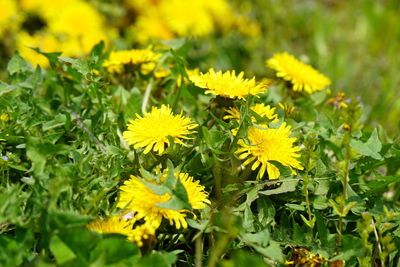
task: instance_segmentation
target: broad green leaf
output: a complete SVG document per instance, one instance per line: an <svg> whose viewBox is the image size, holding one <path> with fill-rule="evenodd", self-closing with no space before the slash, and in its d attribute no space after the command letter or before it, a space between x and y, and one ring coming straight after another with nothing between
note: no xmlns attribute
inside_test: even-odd
<svg viewBox="0 0 400 267"><path fill-rule="evenodd" d="M8 84L1 81L0 82L0 97L2 97L2 96L7 94L17 89L19 88L17 86L9 85Z"/></svg>
<svg viewBox="0 0 400 267"><path fill-rule="evenodd" d="M377 130L375 129L365 144L361 141L352 139L350 143L351 147L357 151L359 153L366 156L369 156L375 159L380 160L382 159L382 157L379 153L382 147L382 145L379 139L377 134Z"/></svg>
<svg viewBox="0 0 400 267"><path fill-rule="evenodd" d="M32 70L31 68L25 60L20 56L18 52L16 52L13 56L9 62L7 66L7 71L8 71L10 75L12 75L16 73L21 73L28 72Z"/></svg>
<svg viewBox="0 0 400 267"><path fill-rule="evenodd" d="M101 257L103 261L103 264L107 265L111 264L115 264L123 262L126 264L129 263L132 267L136 263L139 257L139 251L137 247L134 243L129 242L123 238L106 238L108 239L101 240L91 252L90 255L91 262L95 262L99 258Z"/></svg>
<svg viewBox="0 0 400 267"><path fill-rule="evenodd" d="M54 256L56 260L57 263L61 265L67 262L76 258L76 256L72 250L57 236L55 236L51 239L50 244L50 250Z"/></svg>
<svg viewBox="0 0 400 267"><path fill-rule="evenodd" d="M172 264L176 262L177 258L177 257L174 253L168 252L156 252L142 258L135 266L140 267L147 267L152 266L163 267L167 267L172 266Z"/></svg>

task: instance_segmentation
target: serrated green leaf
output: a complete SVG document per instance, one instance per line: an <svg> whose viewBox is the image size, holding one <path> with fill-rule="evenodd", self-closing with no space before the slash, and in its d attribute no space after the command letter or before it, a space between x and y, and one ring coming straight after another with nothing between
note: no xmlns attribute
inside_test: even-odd
<svg viewBox="0 0 400 267"><path fill-rule="evenodd" d="M377 130L375 129L365 144L361 141L352 139L350 143L351 147L357 151L359 153L366 156L369 156L375 159L380 160L382 159L382 157L379 153L382 147L382 145L379 139L377 134Z"/></svg>
<svg viewBox="0 0 400 267"><path fill-rule="evenodd" d="M22 73L31 71L32 69L27 63L19 54L17 51L13 56L9 62L7 66L7 71L8 71L10 75L12 75L16 73Z"/></svg>

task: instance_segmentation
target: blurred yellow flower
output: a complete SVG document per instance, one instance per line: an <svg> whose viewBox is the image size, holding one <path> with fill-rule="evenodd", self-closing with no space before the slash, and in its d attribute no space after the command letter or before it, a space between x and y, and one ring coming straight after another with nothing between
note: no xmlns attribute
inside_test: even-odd
<svg viewBox="0 0 400 267"><path fill-rule="evenodd" d="M30 35L25 32L20 32L17 44L18 49L22 57L29 62L34 65L38 65L43 68L47 68L49 66L49 62L47 58L43 55L36 52L31 48L38 48L42 51L48 53L57 52L61 52L62 48L62 43L56 39L54 35L47 33L43 32L39 32L34 35Z"/></svg>
<svg viewBox="0 0 400 267"><path fill-rule="evenodd" d="M102 234L105 233L115 233L125 235L125 236L129 236L130 232L132 231L133 223L134 221L130 220L126 220L122 218L119 216L113 216L105 220L97 220L90 222L87 226L88 229L95 231Z"/></svg>
<svg viewBox="0 0 400 267"><path fill-rule="evenodd" d="M250 109L256 113L261 117L264 118L268 118L273 123L277 122L279 121L278 116L275 112L276 108L273 108L269 105L267 105L260 103L250 107ZM223 119L231 119L240 120L240 114L239 110L235 107L230 107L229 109L225 109L225 110L228 114L223 117ZM253 117L251 121L256 122L256 118Z"/></svg>
<svg viewBox="0 0 400 267"><path fill-rule="evenodd" d="M190 80L197 86L206 89L206 94L212 94L227 98L236 99L243 99L249 95L256 95L261 93L266 92L266 85L262 83L256 83L255 78L249 79L243 79L244 73L242 72L236 75L235 71L228 71L222 74L222 71L216 72L212 68L206 73L201 73L197 75L193 75L189 76Z"/></svg>
<svg viewBox="0 0 400 267"><path fill-rule="evenodd" d="M104 68L105 66L109 72L122 72L124 65L138 65L146 63L156 62L161 56L161 54L155 52L149 47L145 49L134 49L128 50L112 51L108 59L103 64Z"/></svg>
<svg viewBox="0 0 400 267"><path fill-rule="evenodd" d="M143 218L153 229L157 229L161 223L163 218L167 219L171 225L175 224L175 227L178 229L182 227L186 229L188 225L185 219L186 213L191 212L187 210L176 210L160 207L156 204L164 203L170 200L171 196L167 193L163 194L164 195L157 194L144 184L144 182L132 174L130 179L124 182L124 185L120 187L120 196L117 207L127 209L135 212L135 217L139 220ZM175 177L181 181L187 193L189 202L193 209L203 209L205 205L211 203L208 199L208 195L204 190L204 186L200 186L199 181L193 181L194 178L185 173L175 172Z"/></svg>
<svg viewBox="0 0 400 267"><path fill-rule="evenodd" d="M1 0L0 3L0 37L3 37L4 33L8 30L13 30L16 28L18 19L17 4L18 3L14 0Z"/></svg>
<svg viewBox="0 0 400 267"><path fill-rule="evenodd" d="M23 11L34 14L42 20L46 26L32 33L22 31L17 34L17 41L19 49L26 50L20 54L33 64L38 64L43 67L47 67L48 63L44 56L36 53L27 47L34 47L46 52L63 52L63 56L72 57L82 56L91 51L92 47L101 41L106 42L116 34L115 30L106 27L104 17L91 5L85 1L79 0L60 0L56 1L42 0L21 0L20 6Z"/></svg>
<svg viewBox="0 0 400 267"><path fill-rule="evenodd" d="M275 129L271 128L250 127L247 134L248 143L241 139L237 142L240 147L235 153L238 154L240 159L246 159L243 165L245 166L255 161L250 169L255 170L261 165L256 179L261 179L267 169L269 179L277 179L280 175L280 170L270 161L276 161L285 166L297 169L304 169L296 158L301 157L297 153L301 149L292 145L298 139L289 137L291 135L290 126L286 125L286 123L282 123L279 128Z"/></svg>
<svg viewBox="0 0 400 267"><path fill-rule="evenodd" d="M171 108L168 106L163 105L159 108L153 106L151 112L145 112L144 117L142 117L136 113L136 120L130 120L128 126L128 130L123 133L123 139L130 145L134 145L134 149L145 148L143 152L145 155L152 149L159 154L163 153L166 145L168 147L170 144L168 137L173 138L174 142L185 146L181 139L192 139L186 136L195 132L193 129L197 127L196 123L192 122L190 118L185 118L182 114L176 115L173 114Z"/></svg>
<svg viewBox="0 0 400 267"><path fill-rule="evenodd" d="M6 113L2 113L0 116L0 120L4 121L5 122L9 121L9 117L10 118L8 114Z"/></svg>
<svg viewBox="0 0 400 267"><path fill-rule="evenodd" d="M294 92L295 91L301 92L304 91L310 94L314 93L315 91L319 91L330 85L331 81L325 76L316 70L312 67L298 60L293 56L285 52L283 53L277 53L271 58L266 61L267 66L275 70L276 72L276 76L281 78L292 83Z"/></svg>
<svg viewBox="0 0 400 267"><path fill-rule="evenodd" d="M185 37L186 36L202 36L210 33L214 30L214 26L213 19L210 13L207 9L206 3L210 1L206 0L193 0L189 1L175 0L170 0L168 1L162 1L160 5L160 11L161 15L164 19L169 28L179 36Z"/></svg>

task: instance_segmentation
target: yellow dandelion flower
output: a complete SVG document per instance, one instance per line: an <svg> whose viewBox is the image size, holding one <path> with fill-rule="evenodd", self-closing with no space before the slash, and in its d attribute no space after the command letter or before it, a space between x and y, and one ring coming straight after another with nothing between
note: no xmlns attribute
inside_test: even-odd
<svg viewBox="0 0 400 267"><path fill-rule="evenodd" d="M161 57L161 54L152 51L151 47L144 49L140 49L124 50L111 52L109 58L103 64L104 68L105 66L109 72L121 72L124 65L139 65L144 63L155 62Z"/></svg>
<svg viewBox="0 0 400 267"><path fill-rule="evenodd" d="M316 91L320 91L331 84L331 81L325 76L316 70L312 67L298 60L293 56L285 52L286 53L277 53L271 58L266 61L266 63L268 66L276 71L276 76L282 78L287 81L291 82L293 86L293 90L300 92L304 91L310 94Z"/></svg>
<svg viewBox="0 0 400 267"><path fill-rule="evenodd" d="M133 230L131 231L130 232L128 236L128 240L135 243L140 247L142 247L143 246L145 241L148 240L154 239L156 230L149 222L145 221L143 224L135 226Z"/></svg>
<svg viewBox="0 0 400 267"><path fill-rule="evenodd" d="M153 106L151 112L145 112L144 118L137 114L135 120L130 120L128 126L128 130L123 133L123 139L130 145L134 145L134 149L145 148L143 152L145 154L152 150L161 154L165 151L165 146L169 147L170 143L167 137L171 137L174 139L174 143L185 145L180 139L192 139L186 136L195 132L193 129L197 127L196 123L192 122L190 118L185 118L182 114L174 115L170 107L165 105L163 105L159 108Z"/></svg>
<svg viewBox="0 0 400 267"><path fill-rule="evenodd" d="M113 216L108 219L103 221L104 220L97 220L90 222L87 226L88 229L95 231L102 234L105 233L114 233L121 234L126 236L130 236L129 235L132 230L133 225L134 221L132 220L126 220L122 218L119 216Z"/></svg>
<svg viewBox="0 0 400 267"><path fill-rule="evenodd" d="M268 118L272 122L274 123L279 121L278 116L279 115L275 114L275 109L277 108L273 108L269 105L267 105L260 103L262 104L257 104L249 108L263 118ZM229 109L225 109L225 110L228 114L223 117L223 119L231 119L240 120L240 114L239 110L235 107L230 107ZM252 122L256 122L256 118L252 118Z"/></svg>
<svg viewBox="0 0 400 267"><path fill-rule="evenodd" d="M266 129L255 127L249 128L247 138L250 144L246 144L244 140L240 139L237 144L241 147L234 153L238 154L240 159L244 159L247 158L243 164L245 166L253 162L251 169L256 170L261 165L257 176L258 180L262 178L266 170L270 179L277 179L280 175L280 170L270 161L276 161L289 168L304 169L296 158L301 157L297 153L301 149L292 144L298 139L289 137L291 134L291 127L282 122L279 128L275 129L270 128Z"/></svg>
<svg viewBox="0 0 400 267"><path fill-rule="evenodd" d="M174 224L178 230L180 227L187 228L188 225L185 219L186 214L189 210L174 210L157 206L157 204L164 203L171 199L171 196L167 193L160 195L156 194L149 188L138 178L132 175L129 180L124 182L124 185L119 189L121 190L120 197L117 207L124 208L135 212L135 216L138 220L144 218L153 229L157 229L161 223L163 218L169 220L170 224ZM187 174L178 172L174 174L176 178L180 179L187 193L189 202L193 209L203 209L205 205L211 203L208 199L208 195L204 190L204 186L200 186L199 181L193 181L193 178Z"/></svg>
<svg viewBox="0 0 400 267"><path fill-rule="evenodd" d="M256 83L255 78L249 79L243 79L244 74L242 71L237 77L234 71L228 71L222 74L222 71L216 72L212 68L206 73L201 73L197 75L193 75L189 76L190 80L197 86L206 89L206 94L212 94L227 98L236 99L243 99L249 95L256 95L265 92L266 88L265 84L261 83Z"/></svg>
<svg viewBox="0 0 400 267"><path fill-rule="evenodd" d="M189 1L175 0L170 0L168 1L162 1L159 7L160 12L165 22L171 30L179 36L183 37L188 36L203 36L210 33L214 30L214 26L213 19L206 5L207 0L193 0Z"/></svg>

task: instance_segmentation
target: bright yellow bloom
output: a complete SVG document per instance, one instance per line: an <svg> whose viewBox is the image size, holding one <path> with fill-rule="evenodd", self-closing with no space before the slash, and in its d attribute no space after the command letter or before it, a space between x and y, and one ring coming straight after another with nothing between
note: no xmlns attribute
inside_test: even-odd
<svg viewBox="0 0 400 267"><path fill-rule="evenodd" d="M14 0L1 0L0 3L0 37L3 37L3 34L8 30L15 30L17 24L18 16L19 18L17 11L17 2Z"/></svg>
<svg viewBox="0 0 400 267"><path fill-rule="evenodd" d="M130 179L124 182L124 185L119 189L121 190L120 197L117 207L124 208L135 212L135 217L138 221L143 218L153 229L157 229L161 223L163 218L169 220L170 224L174 224L178 230L180 227L187 228L188 225L185 219L186 214L189 210L174 210L157 206L157 204L163 203L169 201L172 197L167 193L162 195L158 195L145 185L143 181L132 175ZM208 195L204 190L204 186L200 186L199 181L193 181L194 178L185 173L175 172L175 177L180 180L186 190L188 196L188 200L193 209L203 209L205 205L211 203L208 199Z"/></svg>
<svg viewBox="0 0 400 267"><path fill-rule="evenodd" d="M108 219L104 221L100 220L96 220L89 223L87 226L88 229L95 231L102 234L105 233L114 233L121 234L126 236L130 236L129 235L132 230L134 220L126 220L122 218L119 216L113 216Z"/></svg>
<svg viewBox="0 0 400 267"><path fill-rule="evenodd" d="M278 116L279 115L275 114L275 109L277 108L272 108L271 106L263 104L257 104L249 108L263 118L268 118L272 122L274 123L279 121ZM239 110L235 107L230 107L229 109L225 109L225 111L230 115L226 115L222 118L224 119L231 119L240 120L240 114ZM256 122L256 118L253 117L251 121Z"/></svg>
<svg viewBox="0 0 400 267"><path fill-rule="evenodd" d="M316 91L320 91L331 84L331 81L325 76L316 70L312 67L298 60L293 56L285 52L286 53L277 53L271 58L266 61L266 63L268 66L276 71L276 76L282 78L287 81L291 82L293 86L293 90L300 92L304 91L310 94Z"/></svg>
<svg viewBox="0 0 400 267"><path fill-rule="evenodd" d="M142 247L144 243L144 241L154 237L156 229L152 227L151 223L146 222L145 223L137 226L131 231L130 232L128 236L128 240L135 243L140 247Z"/></svg>
<svg viewBox="0 0 400 267"><path fill-rule="evenodd" d="M161 57L161 54L152 51L151 47L144 49L140 49L124 50L111 52L109 59L104 62L102 66L107 67L109 72L121 72L124 65L139 65L144 63L155 62Z"/></svg>
<svg viewBox="0 0 400 267"><path fill-rule="evenodd" d="M265 84L261 83L257 84L254 77L251 79L243 79L244 72L241 72L237 77L234 71L228 71L222 74L222 71L216 72L212 68L206 73L201 73L197 75L192 75L188 78L197 86L206 89L206 94L212 94L227 98L236 99L243 99L249 95L256 95L260 93L266 92Z"/></svg>
<svg viewBox="0 0 400 267"><path fill-rule="evenodd" d="M163 154L166 144L167 148L170 144L168 137L172 137L175 143L185 145L180 139L192 139L186 136L195 132L193 129L197 127L197 124L193 122L188 118L183 117L182 113L178 115L174 115L170 107L163 105L159 108L153 106L151 112L145 112L144 117L142 117L136 113L136 120L130 120L128 126L128 130L123 133L123 139L130 145L134 145L134 149L145 148L143 152L145 155L152 149L159 154Z"/></svg>
<svg viewBox="0 0 400 267"><path fill-rule="evenodd" d="M244 159L247 158L243 165L245 166L254 161L251 169L254 170L261 166L257 176L258 180L262 178L266 170L270 179L277 179L280 175L280 170L270 161L276 161L289 168L304 169L296 158L301 157L297 153L301 149L292 145L298 139L289 137L291 134L291 127L286 125L286 123L282 123L278 129L253 127L249 128L247 137L249 144L248 144L242 139L238 140L239 149L234 153L238 154L240 159Z"/></svg>

